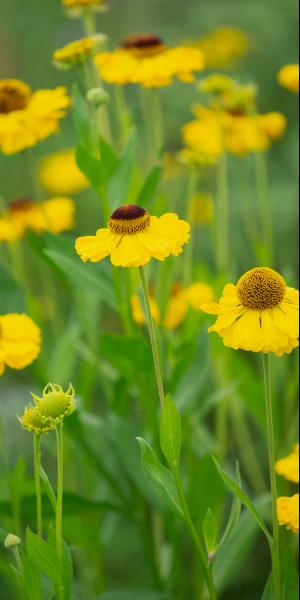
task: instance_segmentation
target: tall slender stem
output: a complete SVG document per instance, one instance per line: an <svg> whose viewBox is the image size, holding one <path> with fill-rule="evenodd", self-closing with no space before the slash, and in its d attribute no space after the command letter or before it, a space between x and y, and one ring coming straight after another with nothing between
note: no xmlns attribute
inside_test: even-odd
<svg viewBox="0 0 300 600"><path fill-rule="evenodd" d="M42 500L41 491L40 468L40 445L41 435L36 433L34 435L34 479L35 483L36 503L37 532L39 536L42 536Z"/></svg>
<svg viewBox="0 0 300 600"><path fill-rule="evenodd" d="M258 152L255 156L256 181L260 215L261 229L263 240L264 250L266 254L265 260L270 263L272 262L273 246L272 223L272 219L269 194L268 174L266 156L265 152Z"/></svg>
<svg viewBox="0 0 300 600"><path fill-rule="evenodd" d="M269 465L271 489L272 505L273 534L272 557L272 564L274 588L274 594L275 600L281 600L280 572L279 543L279 536L277 512L277 490L275 464L274 432L273 427L272 401L271 388L270 365L270 359L268 354L263 354L264 389L265 394L267 425L268 452L269 458Z"/></svg>
<svg viewBox="0 0 300 600"><path fill-rule="evenodd" d="M219 159L218 165L217 188L217 215L216 224L217 228L216 235L217 261L217 267L222 273L227 271L229 255L229 217L228 194L227 167L227 158L225 154Z"/></svg>
<svg viewBox="0 0 300 600"><path fill-rule="evenodd" d="M62 560L62 512L63 490L63 426L61 422L56 428L57 448L57 488L56 511L56 547L57 555L60 561Z"/></svg>
<svg viewBox="0 0 300 600"><path fill-rule="evenodd" d="M153 357L156 380L161 408L163 405L165 396L164 391L161 369L160 361L159 357L158 346L154 324L153 319L151 313L149 294L145 275L143 267L139 267L139 270L142 284L145 306L150 339L151 346Z"/></svg>
<svg viewBox="0 0 300 600"><path fill-rule="evenodd" d="M212 573L208 560L206 551L204 546L201 541L194 524L186 501L184 492L178 467L174 467L173 472L175 480L177 490L180 502L184 515L186 523L190 533L192 539L198 551L204 571L205 578L207 586L211 600L217 600L217 594L214 585Z"/></svg>

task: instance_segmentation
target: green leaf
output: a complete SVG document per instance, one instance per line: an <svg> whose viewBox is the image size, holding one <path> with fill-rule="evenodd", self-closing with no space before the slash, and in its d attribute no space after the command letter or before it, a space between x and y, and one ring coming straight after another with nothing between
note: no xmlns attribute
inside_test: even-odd
<svg viewBox="0 0 300 600"><path fill-rule="evenodd" d="M72 116L74 124L75 129L79 137L84 143L87 147L91 147L90 122L90 117L88 107L76 83L72 86L71 105Z"/></svg>
<svg viewBox="0 0 300 600"><path fill-rule="evenodd" d="M281 581L282 600L298 600L299 597L298 590L299 575L296 567L294 558L292 552L288 551L282 556L280 561ZM273 577L271 572L269 577L261 599L262 600L274 600L274 596Z"/></svg>
<svg viewBox="0 0 300 600"><path fill-rule="evenodd" d="M25 308L25 299L23 291L14 277L11 271L10 271L0 262L0 286L1 290L0 297L0 314L4 314L10 312L24 312ZM14 245L12 245L11 250L12 252L16 251Z"/></svg>
<svg viewBox="0 0 300 600"><path fill-rule="evenodd" d="M48 477L45 471L42 466L41 464L39 469L40 475L41 480L46 493L53 510L53 511L55 515L56 507L56 496Z"/></svg>
<svg viewBox="0 0 300 600"><path fill-rule="evenodd" d="M203 534L207 550L208 553L213 552L216 546L217 532L217 522L211 508L208 508L204 519L203 526Z"/></svg>
<svg viewBox="0 0 300 600"><path fill-rule="evenodd" d="M153 196L158 185L161 175L163 169L162 165L154 165L147 176L139 193L137 199L137 203L142 205L144 207L149 206L149 203Z"/></svg>
<svg viewBox="0 0 300 600"><path fill-rule="evenodd" d="M178 410L170 394L165 397L163 406L160 427L160 443L162 451L166 459L170 466L175 467L179 464L181 447L181 418Z"/></svg>
<svg viewBox="0 0 300 600"><path fill-rule="evenodd" d="M50 544L46 542L39 536L35 534L27 527L26 534L26 546L29 558L40 572L46 574L56 587L60 585L60 564L55 550Z"/></svg>
<svg viewBox="0 0 300 600"><path fill-rule="evenodd" d="M234 494L240 501L250 512L265 535L270 545L272 545L272 537L269 531L262 518L258 512L255 506L241 487L236 484L226 473L216 459L212 454L212 458L219 473L225 484Z"/></svg>
<svg viewBox="0 0 300 600"><path fill-rule="evenodd" d="M76 161L79 168L84 174L91 184L94 189L98 190L105 182L105 174L101 160L93 155L91 151L87 147L82 144L79 144L76 149Z"/></svg>
<svg viewBox="0 0 300 600"><path fill-rule="evenodd" d="M75 251L75 239L70 236L55 236L48 233L43 235L44 247L38 250L62 273L70 284L78 290L84 288L95 295L108 305L115 309L117 305L115 295L110 269L108 265L103 262L96 264L83 263Z"/></svg>
<svg viewBox="0 0 300 600"><path fill-rule="evenodd" d="M172 476L171 472L162 465L150 445L142 438L138 437L137 440L140 446L143 466L148 477L159 497L163 502L172 512L175 516L181 519L184 519L180 506L177 492L173 476Z"/></svg>
<svg viewBox="0 0 300 600"><path fill-rule="evenodd" d="M26 596L28 600L42 600L41 589L41 583L39 570L28 556L24 555L22 558L23 571L24 575L23 579Z"/></svg>
<svg viewBox="0 0 300 600"><path fill-rule="evenodd" d="M100 137L99 143L99 147L100 155L103 166L105 172L106 182L110 179L112 175L115 170L118 163L118 157L113 148L103 137Z"/></svg>
<svg viewBox="0 0 300 600"><path fill-rule="evenodd" d="M63 539L62 546L62 582L64 590L64 600L72 600L72 593L73 571L73 564L71 552L69 547Z"/></svg>
<svg viewBox="0 0 300 600"><path fill-rule="evenodd" d="M225 530L221 539L218 545L218 550L227 539L237 524L239 520L241 511L241 502L238 496L234 495L233 501L228 521ZM240 474L239 465L240 464L236 463L236 483L239 488L241 487L241 479Z"/></svg>
<svg viewBox="0 0 300 600"><path fill-rule="evenodd" d="M133 129L129 138L126 147L119 160L115 170L109 182L107 190L108 202L112 210L115 209L121 205L126 203L126 200L130 182L132 177L135 164L136 155L137 139L136 129Z"/></svg>

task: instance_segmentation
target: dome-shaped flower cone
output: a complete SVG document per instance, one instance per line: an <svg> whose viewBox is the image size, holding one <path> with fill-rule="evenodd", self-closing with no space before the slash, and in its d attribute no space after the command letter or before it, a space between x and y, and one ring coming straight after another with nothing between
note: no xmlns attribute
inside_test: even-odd
<svg viewBox="0 0 300 600"><path fill-rule="evenodd" d="M52 423L59 424L64 418L72 413L76 407L74 387L70 384L66 392L63 391L62 387L56 384L49 383L43 390L43 394L41 398L32 393L32 396L35 402L37 411L42 421L46 421L50 419Z"/></svg>
<svg viewBox="0 0 300 600"><path fill-rule="evenodd" d="M35 406L30 405L26 407L22 416L17 418L22 426L24 428L31 432L37 433L38 434L42 434L54 429L55 428L55 424L52 419L46 418L42 418Z"/></svg>

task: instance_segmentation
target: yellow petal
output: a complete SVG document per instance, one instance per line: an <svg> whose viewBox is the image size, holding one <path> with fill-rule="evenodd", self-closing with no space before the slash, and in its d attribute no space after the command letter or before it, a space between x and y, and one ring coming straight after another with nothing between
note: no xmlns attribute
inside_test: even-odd
<svg viewBox="0 0 300 600"><path fill-rule="evenodd" d="M100 261L111 253L121 239L121 236L114 235L107 229L98 229L96 236L85 236L77 238L75 248L77 253L85 263L88 259L92 262Z"/></svg>
<svg viewBox="0 0 300 600"><path fill-rule="evenodd" d="M137 235L124 235L116 248L114 248L111 254L111 261L113 265L118 266L126 267L133 266L141 266L145 264L149 261L151 257L149 252L143 248L143 246L139 243Z"/></svg>

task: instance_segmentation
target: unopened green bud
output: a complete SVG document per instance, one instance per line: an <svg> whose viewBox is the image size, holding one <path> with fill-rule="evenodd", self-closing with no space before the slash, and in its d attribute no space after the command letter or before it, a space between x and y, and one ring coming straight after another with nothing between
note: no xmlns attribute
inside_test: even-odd
<svg viewBox="0 0 300 600"><path fill-rule="evenodd" d="M86 97L87 101L98 106L100 106L108 103L110 97L108 93L105 89L101 87L96 87L98 88L93 88L88 91L86 95Z"/></svg>
<svg viewBox="0 0 300 600"><path fill-rule="evenodd" d="M11 533L9 533L6 537L4 543L5 548L12 548L21 544L21 541L19 537Z"/></svg>

